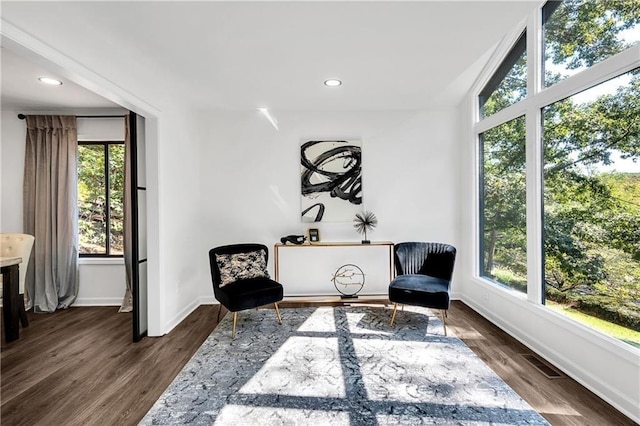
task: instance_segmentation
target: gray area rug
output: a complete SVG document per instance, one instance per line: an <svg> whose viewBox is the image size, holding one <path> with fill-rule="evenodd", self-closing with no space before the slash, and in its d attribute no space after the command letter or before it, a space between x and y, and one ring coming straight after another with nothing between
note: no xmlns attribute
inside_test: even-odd
<svg viewBox="0 0 640 426"><path fill-rule="evenodd" d="M191 424L214 425L417 425L426 424L449 425L544 425L549 424L507 385L458 338L444 336L441 322L427 309L410 307L398 312L394 328L389 327L391 309L381 306L282 308L283 325L278 325L274 309L247 310L239 313L236 338L231 340L231 315L226 316L143 419L142 425Z"/></svg>

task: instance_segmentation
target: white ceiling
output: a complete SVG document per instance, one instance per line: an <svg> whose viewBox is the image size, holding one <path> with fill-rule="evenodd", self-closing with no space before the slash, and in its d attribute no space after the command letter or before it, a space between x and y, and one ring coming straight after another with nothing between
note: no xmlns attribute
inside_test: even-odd
<svg viewBox="0 0 640 426"><path fill-rule="evenodd" d="M3 47L2 51L1 84L1 97L0 102L3 110L26 112L36 111L41 112L60 110L91 109L97 108L102 109L116 108L118 106L104 98L70 81L42 66L22 57ZM60 86L52 86L39 83L38 78L43 76L55 78L65 82Z"/></svg>
<svg viewBox="0 0 640 426"><path fill-rule="evenodd" d="M107 56L137 58L126 64L135 75L159 78L195 107L206 109L252 109L265 106L275 110L409 110L427 108L435 102L455 105L469 88L494 47L507 32L511 31L539 1L462 2L458 1L368 2L212 2L2 2L2 18L28 33L36 33L58 24L77 35L79 43L92 43ZM62 88L43 87L35 80L46 71L3 48L2 53L2 109L51 109L55 107L107 108L114 105L66 80ZM322 82L329 77L339 78L345 83L339 88L326 88ZM43 18L55 15L55 24Z"/></svg>

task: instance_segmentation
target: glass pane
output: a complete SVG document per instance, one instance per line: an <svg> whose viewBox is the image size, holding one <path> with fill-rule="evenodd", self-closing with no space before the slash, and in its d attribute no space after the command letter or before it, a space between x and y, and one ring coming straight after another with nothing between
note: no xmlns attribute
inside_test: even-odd
<svg viewBox="0 0 640 426"><path fill-rule="evenodd" d="M527 94L527 67L526 44L526 33L523 33L515 45L487 84L480 93L479 100L480 111L482 117L487 117L525 98Z"/></svg>
<svg viewBox="0 0 640 426"><path fill-rule="evenodd" d="M525 170L525 118L522 116L486 131L480 135L482 163L481 198L481 275L522 292L526 292L527 284L526 235L526 193Z"/></svg>
<svg viewBox="0 0 640 426"><path fill-rule="evenodd" d="M544 83L547 87L624 50L634 44L640 42L640 0L568 0L568 1L548 1L543 8L544 36Z"/></svg>
<svg viewBox="0 0 640 426"><path fill-rule="evenodd" d="M636 70L543 108L544 139L544 248L545 304L605 333L640 347L640 202L640 119L640 70Z"/></svg>
<svg viewBox="0 0 640 426"><path fill-rule="evenodd" d="M109 163L110 207L110 255L123 255L123 234L124 210L123 206L124 198L124 155L125 149L123 144L111 144L109 147Z"/></svg>
<svg viewBox="0 0 640 426"><path fill-rule="evenodd" d="M107 217L105 177L105 154L103 145L78 145L78 180L79 242L81 254L106 254L106 221Z"/></svg>

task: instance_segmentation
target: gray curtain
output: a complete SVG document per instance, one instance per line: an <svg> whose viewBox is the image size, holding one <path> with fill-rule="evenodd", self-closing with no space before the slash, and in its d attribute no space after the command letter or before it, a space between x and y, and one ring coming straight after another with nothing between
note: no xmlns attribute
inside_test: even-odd
<svg viewBox="0 0 640 426"><path fill-rule="evenodd" d="M124 177L125 183L124 192L124 257L126 273L126 287L125 294L119 312L131 312L133 307L132 300L133 259L132 221L133 219L132 202L132 198L131 153L130 133L129 120L129 115L125 115L125 170Z"/></svg>
<svg viewBox="0 0 640 426"><path fill-rule="evenodd" d="M29 275L27 279L27 290L34 312L51 312L69 307L77 298L79 277L78 268L77 152L77 131L76 116L54 116L26 116L27 129L24 176L24 191L23 222L24 232L36 236L33 252L33 268L29 268Z"/></svg>

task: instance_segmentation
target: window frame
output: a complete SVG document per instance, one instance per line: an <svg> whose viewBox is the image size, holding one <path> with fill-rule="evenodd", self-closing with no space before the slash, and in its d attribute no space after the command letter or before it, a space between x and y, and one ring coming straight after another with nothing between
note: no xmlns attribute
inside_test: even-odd
<svg viewBox="0 0 640 426"><path fill-rule="evenodd" d="M79 148L81 145L102 146L104 154L105 196L105 200L107 212L106 217L106 249L106 253L84 253L80 252L80 246L78 253L80 258L91 259L101 258L104 259L116 259L123 258L125 254L111 254L110 234L111 230L111 199L110 194L111 190L110 186L109 161L109 147L112 145L120 145L125 146L125 141L121 140L78 140L77 144ZM78 230L78 238L80 237L80 233ZM125 166L124 161L123 163L123 169Z"/></svg>
<svg viewBox="0 0 640 426"><path fill-rule="evenodd" d="M477 173L478 179L478 184L476 188L478 196L478 207L477 211L478 215L478 231L477 235L478 241L478 277L501 287L509 291L516 292L519 294L526 295L526 291L521 291L505 283L499 281L484 274L486 267L484 259L485 255L485 248L486 248L484 235L485 227L485 213L482 209L486 206L486 201L484 196L486 191L484 186L486 175L485 168L485 134L490 131L505 124L522 118L525 122L526 127L526 116L523 114L497 125L477 134L478 144L478 169ZM525 199L527 190L526 175L526 156L525 159ZM527 244L524 248L525 252L529 249ZM525 140L525 150L526 148L526 138ZM527 225L525 221L525 229Z"/></svg>
<svg viewBox="0 0 640 426"><path fill-rule="evenodd" d="M500 85L500 84L509 74L514 66L518 61L523 53L528 54L528 41L526 27L520 34L502 60L499 65L477 95L479 116L482 119L500 112L501 110L489 115L484 114L484 107L491 96ZM526 90L525 98L528 96L529 88L527 83ZM521 101L508 105L510 106ZM527 65L529 60L527 55Z"/></svg>
<svg viewBox="0 0 640 426"><path fill-rule="evenodd" d="M640 66L640 44L635 45L558 82L548 87L544 86L543 77L544 63L543 12L546 2L542 2L528 17L503 38L494 55L477 80L471 91L471 140L474 145L473 202L475 211L472 224L473 277L496 288L500 288L517 298L522 298L522 294L484 276L481 271L482 241L480 218L484 215L481 198L482 168L481 134L524 114L526 122L526 217L527 239L527 301L544 307L544 293L543 208L542 204L543 174L542 141L542 108L626 73ZM527 97L487 117L482 117L479 97L513 49L522 33L526 31L527 49Z"/></svg>

